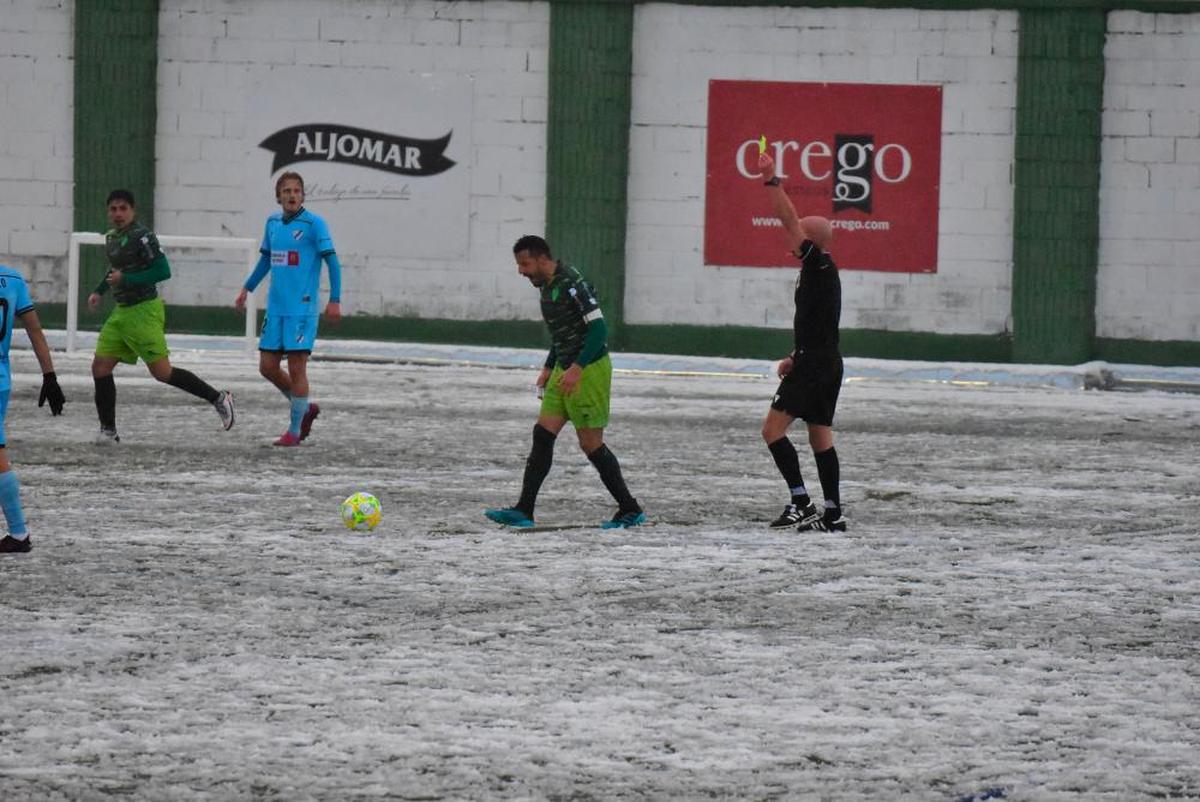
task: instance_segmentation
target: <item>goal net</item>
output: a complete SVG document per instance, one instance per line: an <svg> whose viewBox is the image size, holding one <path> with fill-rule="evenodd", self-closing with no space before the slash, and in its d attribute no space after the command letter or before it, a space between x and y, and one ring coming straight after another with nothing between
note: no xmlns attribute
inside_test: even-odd
<svg viewBox="0 0 1200 802"><path fill-rule="evenodd" d="M259 241L249 238L161 235L157 238L172 266L172 279L160 286L161 295L169 305L231 307L237 291L256 264L259 256ZM104 234L85 232L72 232L69 239L67 308L66 313L66 350L70 352L76 349L79 327L81 292L81 248L85 245L104 245ZM256 292L247 295L245 322L245 342L247 350L253 350L255 344L258 303ZM196 259L196 253L210 251L202 260Z"/></svg>

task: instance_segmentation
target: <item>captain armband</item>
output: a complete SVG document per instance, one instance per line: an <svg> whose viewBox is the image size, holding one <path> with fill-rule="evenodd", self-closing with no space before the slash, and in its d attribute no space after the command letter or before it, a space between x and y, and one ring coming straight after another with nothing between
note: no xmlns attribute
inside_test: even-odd
<svg viewBox="0 0 1200 802"><path fill-rule="evenodd" d="M583 320L589 323L595 320L602 319L603 315L601 309L597 308L583 315Z"/></svg>

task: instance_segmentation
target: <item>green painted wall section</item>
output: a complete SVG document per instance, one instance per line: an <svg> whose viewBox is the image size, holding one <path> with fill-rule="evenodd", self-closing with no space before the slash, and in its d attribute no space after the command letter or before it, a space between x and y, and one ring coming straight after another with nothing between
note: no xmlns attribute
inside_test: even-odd
<svg viewBox="0 0 1200 802"><path fill-rule="evenodd" d="M105 198L113 188L128 188L135 194L139 216L152 226L154 205L156 124L157 120L158 0L81 0L75 3L74 38L74 231L106 231ZM81 262L81 324L101 317L90 314L82 300L105 274L107 267L100 248L83 248Z"/></svg>
<svg viewBox="0 0 1200 802"><path fill-rule="evenodd" d="M550 345L545 327L540 321L477 321L357 316L349 316L336 327L321 325L320 338L421 342L543 349ZM720 327L628 324L625 330L625 352L718 356L757 359L777 359L791 348L790 330L732 326ZM1010 338L997 335L943 335L930 333L848 329L841 332L843 353L851 357L1006 363L1012 361ZM1200 367L1200 342L1097 339L1094 358L1116 363ZM229 307L167 307L167 332L238 336L244 334L244 318ZM65 328L65 304L38 304L42 324L50 328ZM99 319L81 328L94 331L99 329Z"/></svg>
<svg viewBox="0 0 1200 802"><path fill-rule="evenodd" d="M1119 364L1143 364L1147 365L1200 367L1200 341L1159 341L1104 339L1097 338L1094 352L1094 359Z"/></svg>
<svg viewBox="0 0 1200 802"><path fill-rule="evenodd" d="M633 6L625 3L552 3L550 22L546 236L555 255L578 266L597 290L610 332L610 345L621 348L625 278L625 250L633 23Z"/></svg>
<svg viewBox="0 0 1200 802"><path fill-rule="evenodd" d="M769 6L773 7L870 8L904 8L953 11L986 9L1005 10L1065 10L1080 9L1103 10L1127 10L1170 13L1195 13L1199 11L1196 0L828 0L687 0L687 5L738 7ZM608 0L614 3L631 3L659 2L662 0ZM574 2L577 0L553 0L553 2Z"/></svg>
<svg viewBox="0 0 1200 802"><path fill-rule="evenodd" d="M1093 357L1098 239L1101 115L1103 100L1105 13L1099 10L1079 10L1031 10L1020 13L1014 183L1013 282L1013 357L1017 362L1077 364Z"/></svg>

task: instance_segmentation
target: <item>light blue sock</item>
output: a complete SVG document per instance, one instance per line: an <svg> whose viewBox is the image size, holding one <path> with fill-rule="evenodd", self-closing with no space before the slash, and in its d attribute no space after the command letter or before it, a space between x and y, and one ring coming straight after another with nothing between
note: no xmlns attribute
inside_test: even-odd
<svg viewBox="0 0 1200 802"><path fill-rule="evenodd" d="M7 522L10 534L14 539L21 540L28 536L27 530L19 495L19 483L15 472L11 470L0 474L0 504Z"/></svg>
<svg viewBox="0 0 1200 802"><path fill-rule="evenodd" d="M299 436L302 419L308 408L309 404L307 397L301 397L293 396L291 399L291 414L289 430L293 435Z"/></svg>

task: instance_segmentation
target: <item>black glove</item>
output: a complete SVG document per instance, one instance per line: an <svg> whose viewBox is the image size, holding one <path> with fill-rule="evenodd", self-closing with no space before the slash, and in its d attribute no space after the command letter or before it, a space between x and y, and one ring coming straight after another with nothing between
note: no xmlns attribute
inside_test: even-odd
<svg viewBox="0 0 1200 802"><path fill-rule="evenodd" d="M65 401L65 397L57 381L56 373L52 371L44 374L38 401L39 409L48 401L53 416L61 415Z"/></svg>

